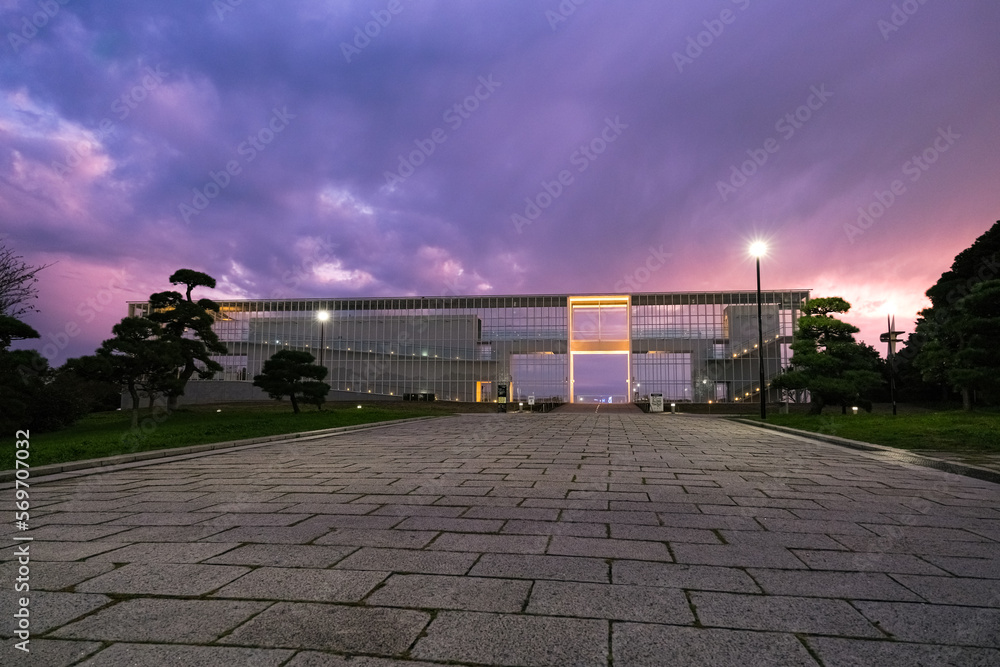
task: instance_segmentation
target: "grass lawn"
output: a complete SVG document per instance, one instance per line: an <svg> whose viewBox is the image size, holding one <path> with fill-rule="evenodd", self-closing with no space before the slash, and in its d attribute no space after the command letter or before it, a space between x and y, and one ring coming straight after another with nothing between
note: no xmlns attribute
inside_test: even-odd
<svg viewBox="0 0 1000 667"><path fill-rule="evenodd" d="M968 413L958 410L901 413L894 417L890 414L874 414L842 415L838 412L819 416L803 414L769 414L767 421L774 424L909 450L926 450L986 453L1000 453L1000 411L983 409Z"/></svg>
<svg viewBox="0 0 1000 667"><path fill-rule="evenodd" d="M29 463L31 467L145 451L329 428L411 417L448 415L461 411L495 411L495 407L484 404L455 404L443 402L390 402L363 403L359 410L356 403L327 403L322 411L303 406L301 414L294 414L288 402L194 406L183 406L168 416L161 411L152 413L142 410L140 418L140 432L131 434L129 411L95 413L87 416L72 427L56 432L31 434ZM14 447L4 447L0 461L0 469L9 470L14 467Z"/></svg>

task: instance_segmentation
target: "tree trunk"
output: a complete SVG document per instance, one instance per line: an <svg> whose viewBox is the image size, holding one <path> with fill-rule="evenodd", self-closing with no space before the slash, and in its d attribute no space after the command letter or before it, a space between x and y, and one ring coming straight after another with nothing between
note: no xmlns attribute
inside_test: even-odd
<svg viewBox="0 0 1000 667"><path fill-rule="evenodd" d="M298 414L300 411L297 401L296 396L294 392L290 393L290 398L293 409L294 414Z"/></svg>
<svg viewBox="0 0 1000 667"><path fill-rule="evenodd" d="M178 376L181 381L181 393L186 386L186 385L197 369L193 360L188 360L184 368ZM168 411L173 412L177 407L178 395L171 394L168 398L168 404L167 402Z"/></svg>
<svg viewBox="0 0 1000 667"><path fill-rule="evenodd" d="M132 399L132 404L131 427L133 430L138 428L140 402L140 398L134 382L129 382L127 386L130 395Z"/></svg>
<svg viewBox="0 0 1000 667"><path fill-rule="evenodd" d="M970 390L966 388L961 389L962 402L964 411L972 411L972 405L971 394Z"/></svg>

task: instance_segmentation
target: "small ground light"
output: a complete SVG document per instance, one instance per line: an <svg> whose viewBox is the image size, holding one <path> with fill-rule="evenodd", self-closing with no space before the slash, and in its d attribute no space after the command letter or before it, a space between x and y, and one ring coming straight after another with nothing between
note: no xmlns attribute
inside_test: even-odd
<svg viewBox="0 0 1000 667"><path fill-rule="evenodd" d="M359 405L358 404L357 409L361 409L362 407L363 406Z"/></svg>
<svg viewBox="0 0 1000 667"><path fill-rule="evenodd" d="M858 407L854 406L853 405L852 410L853 414L856 415L858 414Z"/></svg>
<svg viewBox="0 0 1000 667"><path fill-rule="evenodd" d="M218 410L215 412L220 413L223 411L221 409L216 409Z"/></svg>

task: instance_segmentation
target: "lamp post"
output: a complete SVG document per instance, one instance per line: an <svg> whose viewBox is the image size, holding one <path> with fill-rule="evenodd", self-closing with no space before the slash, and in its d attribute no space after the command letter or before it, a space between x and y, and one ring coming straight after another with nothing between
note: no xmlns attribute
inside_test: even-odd
<svg viewBox="0 0 1000 667"><path fill-rule="evenodd" d="M760 240L751 244L750 249L750 254L754 256L756 260L756 276L758 328L759 385L760 401L760 413L761 419L766 419L766 397L765 380L762 317L761 282L760 275L760 256L766 253L767 247L765 243Z"/></svg>
<svg viewBox="0 0 1000 667"><path fill-rule="evenodd" d="M319 311L317 314L317 318L320 322L321 327L320 348L320 365L325 368L325 352L324 354L325 346L324 340L325 334L325 323L329 318L329 313L326 311Z"/></svg>

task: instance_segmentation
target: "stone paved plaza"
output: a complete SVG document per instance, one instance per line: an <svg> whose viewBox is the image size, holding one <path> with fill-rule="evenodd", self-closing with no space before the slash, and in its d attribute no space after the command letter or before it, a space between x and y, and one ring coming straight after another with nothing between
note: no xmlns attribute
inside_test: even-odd
<svg viewBox="0 0 1000 667"><path fill-rule="evenodd" d="M545 415L465 415L395 425L306 441L278 443L32 484L30 656L13 648L17 546L7 530L0 550L2 665L384 667L432 665L826 665L1000 665L1000 485L878 458L874 455L718 419L675 415L558 413Z"/></svg>

